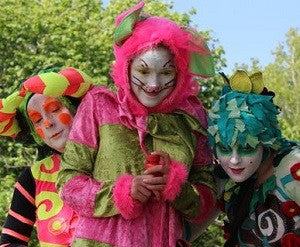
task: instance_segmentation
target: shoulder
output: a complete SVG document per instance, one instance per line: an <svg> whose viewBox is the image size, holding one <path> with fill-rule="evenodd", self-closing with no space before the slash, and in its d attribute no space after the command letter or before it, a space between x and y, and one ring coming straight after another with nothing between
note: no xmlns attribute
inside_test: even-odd
<svg viewBox="0 0 300 247"><path fill-rule="evenodd" d="M300 205L300 197L299 193L300 185L300 147L299 143L295 143L278 151L278 153L275 157L274 161L275 169L275 173L279 186L283 188L289 197L295 201Z"/></svg>

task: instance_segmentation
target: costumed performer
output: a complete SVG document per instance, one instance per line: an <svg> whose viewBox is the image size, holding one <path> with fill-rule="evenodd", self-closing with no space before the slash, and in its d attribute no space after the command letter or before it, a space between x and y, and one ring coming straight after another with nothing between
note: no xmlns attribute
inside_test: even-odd
<svg viewBox="0 0 300 247"><path fill-rule="evenodd" d="M7 218L2 230L0 247L27 246L34 224L36 227L40 246L50 246L55 247L70 246L78 217L74 211L62 201L57 192L55 184L60 163L60 156L65 146L71 127L76 108L82 96L92 87L91 80L85 73L70 67L59 71L53 68L30 78L23 83L22 89L1 100L0 114L0 125L1 131L0 135L12 137L21 142L31 146L37 143L39 151L43 153L42 159L24 170L16 183L11 205ZM45 157L46 152L49 156Z"/></svg>
<svg viewBox="0 0 300 247"><path fill-rule="evenodd" d="M112 75L118 90L114 93L103 87L98 87L87 93L78 109L65 150L62 164L58 176L58 186L62 199L79 214L79 222L75 232L75 240L72 246L125 246L136 247L153 246L174 247L176 242L183 235L183 219L199 221L206 219L214 206L214 183L211 162L212 153L208 145L206 112L196 95L195 84L192 80L192 74L208 77L214 74L212 58L204 40L192 29L181 27L168 19L148 15L141 12L144 3L140 3L117 17L114 48L115 58ZM145 170L144 161L149 154L157 155L159 164Z"/></svg>
<svg viewBox="0 0 300 247"><path fill-rule="evenodd" d="M216 169L216 175L221 178L230 178L226 184L221 199L221 204L227 215L228 219L224 226L226 241L225 246L276 246L293 247L300 246L300 192L300 143L289 141L281 137L281 131L278 125L277 115L281 112L272 100L275 94L264 87L262 73L258 72L249 77L245 71L238 71L229 79L224 76L227 85L223 87L220 97L213 105L209 113L209 127L210 139L220 164Z"/></svg>

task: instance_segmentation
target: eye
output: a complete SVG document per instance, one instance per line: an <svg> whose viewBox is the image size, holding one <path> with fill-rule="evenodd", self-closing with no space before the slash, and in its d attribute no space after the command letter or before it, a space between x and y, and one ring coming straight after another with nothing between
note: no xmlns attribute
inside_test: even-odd
<svg viewBox="0 0 300 247"><path fill-rule="evenodd" d="M146 75L150 73L149 70L145 69L139 69L138 72L143 75Z"/></svg>
<svg viewBox="0 0 300 247"><path fill-rule="evenodd" d="M241 151L247 152L252 151L255 149L256 148L254 148L247 144L246 146L241 148Z"/></svg>
<svg viewBox="0 0 300 247"><path fill-rule="evenodd" d="M161 72L161 74L167 76L175 74L174 73L174 71L172 70L165 70Z"/></svg>
<svg viewBox="0 0 300 247"><path fill-rule="evenodd" d="M60 104L57 102L53 102L48 105L48 110L47 108L48 112L56 112L60 110L61 108Z"/></svg>
<svg viewBox="0 0 300 247"><path fill-rule="evenodd" d="M224 153L230 153L232 151L231 148L227 147L229 148L222 146L224 145L218 145L217 147L220 153L226 154Z"/></svg>
<svg viewBox="0 0 300 247"><path fill-rule="evenodd" d="M34 118L36 119L32 120L34 124L39 124L42 120L42 118L40 117L38 118Z"/></svg>

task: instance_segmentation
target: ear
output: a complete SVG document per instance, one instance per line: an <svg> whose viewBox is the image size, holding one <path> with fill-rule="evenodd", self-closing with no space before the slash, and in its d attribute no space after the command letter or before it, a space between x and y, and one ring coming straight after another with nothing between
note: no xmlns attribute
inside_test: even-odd
<svg viewBox="0 0 300 247"><path fill-rule="evenodd" d="M204 77L209 77L214 76L215 72L214 67L213 58L209 49L205 41L196 30L192 29L191 27L183 26L180 28L190 34L189 38L190 54L190 65L189 69L192 74L197 75Z"/></svg>
<svg viewBox="0 0 300 247"><path fill-rule="evenodd" d="M134 25L139 21L146 18L146 16L140 15L143 7L145 3L143 2L145 1L142 1L132 8L124 12L117 18L116 23L117 26L114 35L113 39L115 43L119 46L121 46L124 42L133 32Z"/></svg>

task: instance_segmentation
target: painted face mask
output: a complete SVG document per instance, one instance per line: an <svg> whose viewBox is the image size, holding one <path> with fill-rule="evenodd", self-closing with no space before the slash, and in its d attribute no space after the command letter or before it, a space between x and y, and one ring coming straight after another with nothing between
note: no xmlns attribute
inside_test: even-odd
<svg viewBox="0 0 300 247"><path fill-rule="evenodd" d="M60 152L63 152L71 127L73 119L73 117L69 110L57 99L49 97L45 95L39 94L34 94L30 99L28 103L27 108L28 115L37 133L46 144L50 147Z"/></svg>
<svg viewBox="0 0 300 247"><path fill-rule="evenodd" d="M263 151L263 146L260 144L255 147L257 148L252 148L251 146L247 145L244 147L240 145L236 144L231 149L230 147L226 148L219 144L216 151L217 153L217 157L220 163L224 170L230 177L234 182L242 182L246 180L253 175L260 165L262 161Z"/></svg>
<svg viewBox="0 0 300 247"><path fill-rule="evenodd" d="M139 55L133 59L130 69L130 75L131 87L133 92L140 103L147 107L154 107L160 104L174 89L176 82L176 70L173 61L173 56L170 52L166 47L156 47L145 52Z"/></svg>

